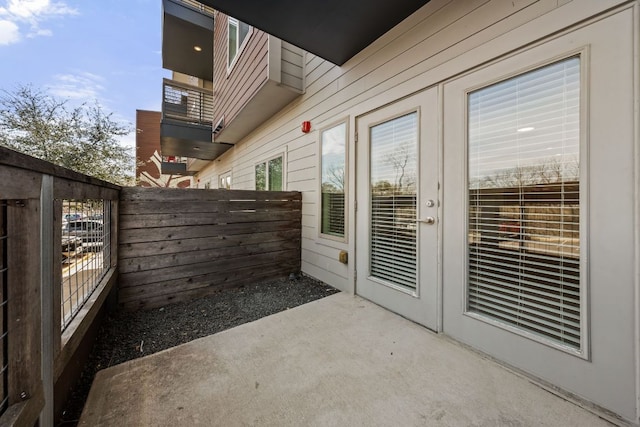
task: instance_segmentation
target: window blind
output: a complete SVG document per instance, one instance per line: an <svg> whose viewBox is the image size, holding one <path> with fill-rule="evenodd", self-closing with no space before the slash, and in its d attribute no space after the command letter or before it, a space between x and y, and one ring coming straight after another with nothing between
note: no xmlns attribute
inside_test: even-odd
<svg viewBox="0 0 640 427"><path fill-rule="evenodd" d="M417 281L416 259L417 253L416 226L417 134L417 113L412 113L372 127L370 131L370 206L371 220L370 243L370 275L388 282L411 289L415 289Z"/></svg>
<svg viewBox="0 0 640 427"><path fill-rule="evenodd" d="M468 281L467 310L574 348L580 348L581 340L580 221L579 143L580 77L580 58L572 57L473 92L468 95L468 151L469 155L468 220Z"/></svg>

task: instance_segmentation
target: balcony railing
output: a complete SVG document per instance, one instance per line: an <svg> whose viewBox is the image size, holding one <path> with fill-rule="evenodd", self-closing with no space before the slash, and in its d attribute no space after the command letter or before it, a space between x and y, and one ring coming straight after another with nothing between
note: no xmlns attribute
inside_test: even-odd
<svg viewBox="0 0 640 427"><path fill-rule="evenodd" d="M163 82L163 120L167 119L180 121L198 125L211 126L213 118L213 96L212 91L205 89L180 83L172 80L165 79Z"/></svg>
<svg viewBox="0 0 640 427"><path fill-rule="evenodd" d="M208 16L214 17L214 9L199 2L194 0L171 0L172 2L186 6L192 9L200 12Z"/></svg>

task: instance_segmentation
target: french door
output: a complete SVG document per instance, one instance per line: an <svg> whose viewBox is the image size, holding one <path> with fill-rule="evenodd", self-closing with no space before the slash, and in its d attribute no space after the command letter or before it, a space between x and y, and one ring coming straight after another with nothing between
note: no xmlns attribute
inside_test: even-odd
<svg viewBox="0 0 640 427"><path fill-rule="evenodd" d="M632 192L624 192L633 187L634 140L631 125L633 46L629 37L635 20L630 9L464 75L443 85L443 193L443 332L526 372L632 419L634 415L633 334L631 327L633 290L633 227L634 214Z"/></svg>
<svg viewBox="0 0 640 427"><path fill-rule="evenodd" d="M360 117L357 121L357 206L356 293L394 312L434 330L438 329L437 296L438 268L438 171L439 165L437 115L437 89L433 88Z"/></svg>

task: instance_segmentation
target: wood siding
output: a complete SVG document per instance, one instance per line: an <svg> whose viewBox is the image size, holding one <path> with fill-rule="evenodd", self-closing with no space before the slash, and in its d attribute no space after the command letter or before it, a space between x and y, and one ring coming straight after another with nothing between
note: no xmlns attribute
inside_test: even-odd
<svg viewBox="0 0 640 427"><path fill-rule="evenodd" d="M245 138L230 151L200 172L201 179L216 178L219 173L232 169L234 189L252 189L254 184L254 164L285 151L286 189L303 192L302 223L302 271L345 291L354 291L354 266L338 263L339 250L355 251L354 223L350 219L347 224L348 242L342 243L321 238L318 231L319 215L318 129L341 120L346 120L349 125L349 160L348 183L350 198L348 202L348 219L354 218L355 171L354 126L356 117L457 75L554 33L614 6L621 1L585 2L546 0L520 0L513 2L494 0L473 0L462 2L447 0L433 0L340 67L310 54L305 54L305 93ZM304 135L300 130L301 121L312 121L312 132Z"/></svg>
<svg viewBox="0 0 640 427"><path fill-rule="evenodd" d="M266 192L223 190L191 190L127 188L123 190L120 209L120 276L119 303L126 309L146 309L209 295L225 288L239 286L261 280L284 276L300 270L301 214L301 194L296 192Z"/></svg>
<svg viewBox="0 0 640 427"><path fill-rule="evenodd" d="M217 123L224 116L225 123L230 123L248 102L268 80L268 34L253 28L249 34L244 47L239 53L235 63L229 72L228 69L227 47L228 39L228 16L218 13L215 18L214 41L214 72L213 76L214 98L214 118L213 123Z"/></svg>

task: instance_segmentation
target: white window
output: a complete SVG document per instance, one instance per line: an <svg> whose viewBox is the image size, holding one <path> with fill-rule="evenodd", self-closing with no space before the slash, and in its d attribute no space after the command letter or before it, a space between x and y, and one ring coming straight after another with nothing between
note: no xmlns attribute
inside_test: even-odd
<svg viewBox="0 0 640 427"><path fill-rule="evenodd" d="M281 155L264 162L260 163L255 166L255 189L259 191L283 191L283 156Z"/></svg>
<svg viewBox="0 0 640 427"><path fill-rule="evenodd" d="M219 175L219 189L231 189L231 171L228 171L224 173Z"/></svg>
<svg viewBox="0 0 640 427"><path fill-rule="evenodd" d="M245 46L245 41L247 40L252 28L248 25L234 18L229 17L228 24L228 69L232 68L237 58Z"/></svg>
<svg viewBox="0 0 640 427"><path fill-rule="evenodd" d="M345 238L345 210L346 168L346 150L347 124L344 122L321 131L320 144L321 177L320 230L321 235L341 238Z"/></svg>

